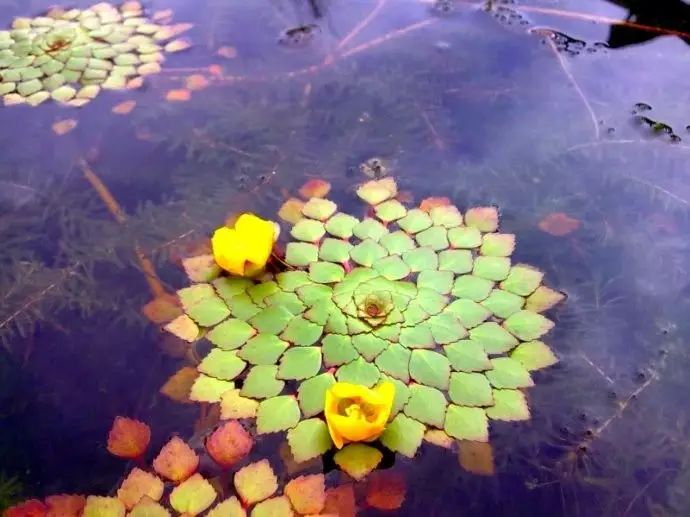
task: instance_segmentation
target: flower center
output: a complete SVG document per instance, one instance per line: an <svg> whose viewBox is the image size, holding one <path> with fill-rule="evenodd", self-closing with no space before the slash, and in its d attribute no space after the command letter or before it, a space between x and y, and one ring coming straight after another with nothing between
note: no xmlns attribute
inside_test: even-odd
<svg viewBox="0 0 690 517"><path fill-rule="evenodd" d="M373 303L368 303L365 308L366 314L372 317L375 317L379 315L380 315L381 311L380 307L377 304Z"/></svg>
<svg viewBox="0 0 690 517"><path fill-rule="evenodd" d="M371 422L376 419L376 409L368 404L362 403L358 400L348 399L342 399L338 405L338 413L349 418Z"/></svg>

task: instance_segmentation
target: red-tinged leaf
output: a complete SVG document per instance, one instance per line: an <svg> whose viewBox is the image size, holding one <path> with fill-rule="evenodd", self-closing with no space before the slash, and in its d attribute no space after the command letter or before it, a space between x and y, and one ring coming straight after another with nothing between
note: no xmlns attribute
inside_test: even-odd
<svg viewBox="0 0 690 517"><path fill-rule="evenodd" d="M581 223L578 219L573 218L562 212L555 212L547 215L539 221L538 226L541 230L554 236L561 237L569 234L578 229Z"/></svg>
<svg viewBox="0 0 690 517"><path fill-rule="evenodd" d="M223 70L221 66L216 64L215 64L208 66L208 70L211 75L217 77L222 77L223 75Z"/></svg>
<svg viewBox="0 0 690 517"><path fill-rule="evenodd" d="M155 298L142 307L142 312L147 319L155 324L162 324L170 322L182 314L183 310L180 306L178 297L169 293L165 293Z"/></svg>
<svg viewBox="0 0 690 517"><path fill-rule="evenodd" d="M325 180L317 179L310 179L299 189L299 193L304 199L308 200L311 198L325 198L331 190L331 184Z"/></svg>
<svg viewBox="0 0 690 517"><path fill-rule="evenodd" d="M403 504L406 492L406 486L404 478L398 472L388 471L378 471L373 473L368 480L366 498L367 504L372 507L382 510L395 510L400 508Z"/></svg>
<svg viewBox="0 0 690 517"><path fill-rule="evenodd" d="M493 451L490 443L464 440L458 441L459 455L459 462L462 468L477 475L490 476L494 475L495 469L493 455Z"/></svg>
<svg viewBox="0 0 690 517"><path fill-rule="evenodd" d="M47 517L48 508L41 500L31 499L10 507L3 513L3 517Z"/></svg>
<svg viewBox="0 0 690 517"><path fill-rule="evenodd" d="M336 515L339 517L356 517L356 503L354 489L352 484L348 483L339 486L330 488L326 490L326 497L322 515Z"/></svg>
<svg viewBox="0 0 690 517"><path fill-rule="evenodd" d="M210 83L208 79L204 75L200 74L194 74L187 77L185 83L187 89L193 91L203 90L208 87Z"/></svg>
<svg viewBox="0 0 690 517"><path fill-rule="evenodd" d="M278 490L278 483L274 472L268 460L264 459L250 464L240 469L234 476L234 485L241 499L247 506L264 500L272 496Z"/></svg>
<svg viewBox="0 0 690 517"><path fill-rule="evenodd" d="M169 102L185 102L191 100L191 91L187 89L171 89L166 94L166 100Z"/></svg>
<svg viewBox="0 0 690 517"><path fill-rule="evenodd" d="M304 202L296 198L290 198L285 201L281 207L278 212L278 216L283 220L292 224L296 224L300 220L303 218L302 211L303 206L304 208Z"/></svg>
<svg viewBox="0 0 690 517"><path fill-rule="evenodd" d="M447 197L428 197L421 201L420 205L420 209L427 212L431 210L432 208L451 205L451 200Z"/></svg>
<svg viewBox="0 0 690 517"><path fill-rule="evenodd" d="M195 452L181 439L177 437L173 437L161 450L153 462L154 470L160 475L172 481L177 482L183 481L192 475L198 467L199 459Z"/></svg>
<svg viewBox="0 0 690 517"><path fill-rule="evenodd" d="M147 472L135 467L124 480L117 492L117 496L125 505L129 511L145 496L155 501L159 501L163 494L164 488L164 483L155 475Z"/></svg>
<svg viewBox="0 0 690 517"><path fill-rule="evenodd" d="M300 476L288 482L284 490L294 509L301 514L318 514L324 509L326 495L325 492L325 476L321 474Z"/></svg>
<svg viewBox="0 0 690 517"><path fill-rule="evenodd" d="M55 134L59 136L62 136L68 133L77 127L78 123L75 119L66 119L55 122L52 126L52 129Z"/></svg>
<svg viewBox="0 0 690 517"><path fill-rule="evenodd" d="M237 57L238 53L235 47L229 46L226 46L219 48L216 53L220 56L227 59L233 59Z"/></svg>
<svg viewBox="0 0 690 517"><path fill-rule="evenodd" d="M136 101L132 100L127 100L129 101L124 101L116 105L112 109L112 113L120 115L125 115L130 113L134 109L136 105Z"/></svg>
<svg viewBox="0 0 690 517"><path fill-rule="evenodd" d="M86 497L79 495L71 495L61 494L46 497L45 502L48 508L47 517L80 517L86 502Z"/></svg>
<svg viewBox="0 0 690 517"><path fill-rule="evenodd" d="M188 366L182 368L172 375L160 389L160 393L177 402L184 403L193 403L189 398L190 391L199 374L195 367Z"/></svg>
<svg viewBox="0 0 690 517"><path fill-rule="evenodd" d="M124 417L117 416L114 421L108 437L107 450L114 455L123 458L132 459L137 458L143 455L150 442L151 431L148 425L142 422Z"/></svg>
<svg viewBox="0 0 690 517"><path fill-rule="evenodd" d="M455 440L449 436L444 431L436 429L430 429L426 431L424 436L424 440L434 445L448 449L452 449L453 445L455 444Z"/></svg>
<svg viewBox="0 0 690 517"><path fill-rule="evenodd" d="M213 432L207 439L205 445L208 453L214 461L224 468L228 468L243 459L250 452L253 445L253 439L240 423L234 420L231 420L226 422Z"/></svg>

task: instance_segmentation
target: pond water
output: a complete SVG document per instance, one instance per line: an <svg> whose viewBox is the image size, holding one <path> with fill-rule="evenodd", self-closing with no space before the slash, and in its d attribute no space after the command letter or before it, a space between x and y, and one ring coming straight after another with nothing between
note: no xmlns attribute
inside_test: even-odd
<svg viewBox="0 0 690 517"><path fill-rule="evenodd" d="M687 515L690 510L690 350L690 168L690 75L686 72L690 34L690 7L681 0L659 2L544 0L505 2L389 0L202 0L152 0L144 3L148 13L172 8L176 22L192 23L190 49L167 56L161 73L149 76L141 90L105 91L80 110L51 103L0 108L0 465L0 505L53 493L110 493L128 468L105 450L106 435L116 414L149 422L155 451L174 433L192 438L199 408L169 400L157 390L184 363L170 339L140 313L152 294L139 257L149 258L164 288L171 292L187 284L176 260L233 213L252 211L274 220L281 204L309 178L326 179L341 207L356 209L355 186L368 179L359 164L376 157L416 203L429 196L447 196L461 208L480 205L500 206L503 231L518 235L514 259L543 269L548 284L566 293L569 299L551 314L557 327L545 338L559 358L559 365L535 374L536 386L529 390L531 421L491 424L495 476L477 476L459 468L457 453L426 445L414 459L397 458L395 467L406 476L407 494L399 515ZM15 16L39 16L53 1L1 0L0 22L8 26ZM110 212L93 174L105 185L121 208L120 221ZM60 136L53 125L70 118L78 123ZM126 115L112 110L124 100L137 103ZM70 4L83 9L92 3L81 0Z"/></svg>

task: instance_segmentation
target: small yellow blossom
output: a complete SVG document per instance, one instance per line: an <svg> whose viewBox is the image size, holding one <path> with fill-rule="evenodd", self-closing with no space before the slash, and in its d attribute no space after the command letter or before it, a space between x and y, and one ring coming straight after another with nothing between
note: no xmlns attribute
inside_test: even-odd
<svg viewBox="0 0 690 517"><path fill-rule="evenodd" d="M256 275L262 271L271 255L274 242L276 238L276 225L272 222L266 221L252 214L242 214L237 220L233 228L225 227L218 228L214 233L211 241L214 259L221 268L233 275L251 277Z"/></svg>
<svg viewBox="0 0 690 517"><path fill-rule="evenodd" d="M337 382L328 389L325 398L325 414L330 435L336 447L340 449L348 442L372 441L378 438L384 430L391 411L395 394L395 385L390 382L384 382L372 389L359 385L342 382Z"/></svg>

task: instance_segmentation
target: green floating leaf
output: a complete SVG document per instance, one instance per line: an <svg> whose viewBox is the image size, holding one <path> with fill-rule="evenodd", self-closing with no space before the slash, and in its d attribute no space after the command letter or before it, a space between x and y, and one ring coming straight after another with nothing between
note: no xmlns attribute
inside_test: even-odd
<svg viewBox="0 0 690 517"><path fill-rule="evenodd" d="M168 332L187 342L194 342L200 336L200 329L192 319L184 313L165 325L164 329Z"/></svg>
<svg viewBox="0 0 690 517"><path fill-rule="evenodd" d="M407 277L411 272L410 268L405 263L399 256L395 255L383 258L374 264L373 268L385 278L389 280L399 280Z"/></svg>
<svg viewBox="0 0 690 517"><path fill-rule="evenodd" d="M494 405L486 409L487 414L492 420L515 421L527 420L531 417L528 404L524 394L520 390L500 389L493 389Z"/></svg>
<svg viewBox="0 0 690 517"><path fill-rule="evenodd" d="M217 278L222 271L215 261L213 255L202 255L200 256L186 258L182 260L182 265L189 279L193 282L209 282Z"/></svg>
<svg viewBox="0 0 690 517"><path fill-rule="evenodd" d="M463 221L462 215L456 207L452 205L432 207L429 213L434 225L449 228L456 227L462 225Z"/></svg>
<svg viewBox="0 0 690 517"><path fill-rule="evenodd" d="M487 233L496 231L498 227L498 210L494 207L477 207L473 208L470 208L465 215L465 222L468 227L474 227L483 232Z"/></svg>
<svg viewBox="0 0 690 517"><path fill-rule="evenodd" d="M446 312L430 317L427 323L430 329L436 344L449 344L459 340L467 336L467 331L462 324L458 317L449 312Z"/></svg>
<svg viewBox="0 0 690 517"><path fill-rule="evenodd" d="M292 315L300 315L305 309L305 305L294 292L289 292L279 291L269 296L264 300L265 304L270 306L273 305L281 306L288 310Z"/></svg>
<svg viewBox="0 0 690 517"><path fill-rule="evenodd" d="M448 305L448 298L444 296L432 289L421 287L418 290L417 295L414 301L428 314L433 315L441 313L444 308Z"/></svg>
<svg viewBox="0 0 690 517"><path fill-rule="evenodd" d="M442 251L438 254L438 269L441 271L449 271L455 274L463 274L471 272L473 268L473 259L471 251L462 249L463 250L454 249Z"/></svg>
<svg viewBox="0 0 690 517"><path fill-rule="evenodd" d="M485 256L478 256L475 260L472 274L477 277L487 279L487 280L498 281L505 279L508 275L510 270L510 259L505 257Z"/></svg>
<svg viewBox="0 0 690 517"><path fill-rule="evenodd" d="M330 286L319 284L309 284L311 285L306 285L297 289L297 294L304 303L311 307L318 303L322 303L331 298L333 292Z"/></svg>
<svg viewBox="0 0 690 517"><path fill-rule="evenodd" d="M259 333L278 334L283 330L294 316L287 308L279 305L274 305L267 307L250 319L249 322Z"/></svg>
<svg viewBox="0 0 690 517"><path fill-rule="evenodd" d="M463 298L478 302L482 301L488 297L494 285L492 281L474 276L475 275L463 275L456 278L451 294L459 298Z"/></svg>
<svg viewBox="0 0 690 517"><path fill-rule="evenodd" d="M480 442L488 442L489 438L488 429L488 421L485 410L480 408L459 406L452 404L448 407L444 428L445 432L450 436L459 440L468 440Z"/></svg>
<svg viewBox="0 0 690 517"><path fill-rule="evenodd" d="M362 480L378 466L384 456L379 450L367 445L356 443L347 445L336 453L333 458L335 463L345 472L354 479L358 481Z"/></svg>
<svg viewBox="0 0 690 517"><path fill-rule="evenodd" d="M278 396L264 400L259 404L257 412L257 434L265 434L283 431L293 428L299 423L301 416L299 407L295 396L283 395L285 396Z"/></svg>
<svg viewBox="0 0 690 517"><path fill-rule="evenodd" d="M328 233L342 239L348 239L352 237L353 233L353 229L359 222L359 220L350 215L342 213L337 213L327 221L325 227Z"/></svg>
<svg viewBox="0 0 690 517"><path fill-rule="evenodd" d="M487 354L501 354L509 351L518 345L518 340L497 323L493 322L485 322L469 331L471 339L482 344Z"/></svg>
<svg viewBox="0 0 690 517"><path fill-rule="evenodd" d="M359 353L363 357L368 361L373 361L388 347L388 342L372 334L360 334L352 337L352 343L354 347Z"/></svg>
<svg viewBox="0 0 690 517"><path fill-rule="evenodd" d="M311 243L289 242L286 247L285 262L292 266L301 267L308 266L309 264L318 260L319 248L315 245Z"/></svg>
<svg viewBox="0 0 690 517"><path fill-rule="evenodd" d="M422 309L419 303L415 300L413 300L404 312L404 317L403 326L408 327L414 327L421 323L425 321L430 317L428 313Z"/></svg>
<svg viewBox="0 0 690 517"><path fill-rule="evenodd" d="M414 241L407 233L400 231L393 232L383 235L379 240L379 244L383 246L387 250L390 255L399 255L416 247Z"/></svg>
<svg viewBox="0 0 690 517"><path fill-rule="evenodd" d="M472 340L463 340L444 347L444 351L450 362L452 369L456 371L470 372L487 370L491 368L491 363L484 349L482 343Z"/></svg>
<svg viewBox="0 0 690 517"><path fill-rule="evenodd" d="M287 350L282 356L277 377L286 380L304 380L315 376L321 370L322 354L320 347L308 347L298 347Z"/></svg>
<svg viewBox="0 0 690 517"><path fill-rule="evenodd" d="M341 382L348 382L354 384L359 384L367 387L371 387L375 385L379 379L380 373L377 367L358 356L357 359L339 368L336 373L337 380Z"/></svg>
<svg viewBox="0 0 690 517"><path fill-rule="evenodd" d="M495 388L504 389L510 389L530 387L534 385L529 373L522 365L519 361L506 357L491 359L492 369L487 371L486 375L489 381Z"/></svg>
<svg viewBox="0 0 690 517"><path fill-rule="evenodd" d="M390 422L383 433L380 438L381 443L393 452L397 452L409 458L413 458L421 445L426 428L423 424L400 413Z"/></svg>
<svg viewBox="0 0 690 517"><path fill-rule="evenodd" d="M542 369L557 363L558 360L549 347L541 341L529 341L531 342L522 343L515 348L511 354L511 358L518 361L526 370L531 371Z"/></svg>
<svg viewBox="0 0 690 517"><path fill-rule="evenodd" d="M281 380L277 380L278 367L273 365L258 365L250 369L244 380L240 393L241 396L251 398L258 399L274 397L282 391L286 383Z"/></svg>
<svg viewBox="0 0 690 517"><path fill-rule="evenodd" d="M323 327L298 316L292 319L281 335L281 338L294 344L300 346L310 346L317 342L323 333Z"/></svg>
<svg viewBox="0 0 690 517"><path fill-rule="evenodd" d="M381 223L375 219L367 218L353 227L353 234L358 238L362 240L369 239L373 241L377 241L388 232L387 228Z"/></svg>
<svg viewBox="0 0 690 517"><path fill-rule="evenodd" d="M523 341L529 341L537 339L553 329L554 323L540 314L525 310L522 310L512 315L504 321L503 325L508 331Z"/></svg>
<svg viewBox="0 0 690 517"><path fill-rule="evenodd" d="M431 289L441 294L449 294L453 286L454 274L450 271L422 270L424 271L419 272L417 279L417 284L418 288L422 288Z"/></svg>
<svg viewBox="0 0 690 517"><path fill-rule="evenodd" d="M419 384L414 384L409 388L410 396L404 408L404 413L409 417L426 424L441 428L443 427L447 403L446 399L442 392L434 388Z"/></svg>
<svg viewBox="0 0 690 517"><path fill-rule="evenodd" d="M429 247L436 251L440 251L449 247L448 237L446 228L439 226L433 226L416 234L415 237L420 247Z"/></svg>
<svg viewBox="0 0 690 517"><path fill-rule="evenodd" d="M288 347L289 343L280 339L276 336L271 334L259 334L247 342L238 353L239 357L254 365L275 365L279 358Z"/></svg>
<svg viewBox="0 0 690 517"><path fill-rule="evenodd" d="M448 360L444 355L428 350L412 350L409 365L409 372L412 378L418 383L444 390L448 389L450 373L450 364Z"/></svg>
<svg viewBox="0 0 690 517"><path fill-rule="evenodd" d="M508 257L513 253L515 246L515 234L510 234L490 233L485 235L484 235L480 251L481 254L487 256L504 257Z"/></svg>
<svg viewBox="0 0 690 517"><path fill-rule="evenodd" d="M302 463L322 455L330 449L333 445L325 422L319 418L310 418L312 419L302 420L298 425L287 432L287 437L291 452L294 459L297 463Z"/></svg>
<svg viewBox="0 0 690 517"><path fill-rule="evenodd" d="M336 263L343 263L349 260L351 251L354 246L348 242L339 239L327 238L322 241L319 251L319 259Z"/></svg>
<svg viewBox="0 0 690 517"><path fill-rule="evenodd" d="M452 247L455 248L467 249L478 248L482 243L482 238L481 233L477 228L463 227L459 227L457 228L453 228L448 231L448 239Z"/></svg>
<svg viewBox="0 0 690 517"><path fill-rule="evenodd" d="M348 328L347 319L342 312L334 312L329 315L328 320L324 328L327 333L334 334L350 334L354 333ZM365 325L364 324L360 322L361 325Z"/></svg>
<svg viewBox="0 0 690 517"><path fill-rule="evenodd" d="M521 264L517 264L511 268L508 277L499 285L502 289L520 296L528 296L536 290L543 278L543 273L529 265Z"/></svg>
<svg viewBox="0 0 690 517"><path fill-rule="evenodd" d="M318 262L310 264L309 276L312 281L319 283L333 283L341 281L345 276L344 268L340 265L327 262Z"/></svg>
<svg viewBox="0 0 690 517"><path fill-rule="evenodd" d="M387 223L400 219L408 213L406 209L399 201L392 199L375 206L374 210L378 218Z"/></svg>
<svg viewBox="0 0 690 517"><path fill-rule="evenodd" d="M352 260L361 265L366 267L370 267L379 260L387 255L387 251L372 239L366 239L351 249L350 256Z"/></svg>
<svg viewBox="0 0 690 517"><path fill-rule="evenodd" d="M280 293L280 289L275 281L266 281L250 286L246 292L252 301L259 306L264 306L266 298L277 293Z"/></svg>
<svg viewBox="0 0 690 517"><path fill-rule="evenodd" d="M421 326L407 327L402 329L400 334L399 343L408 348L422 348L431 349L435 348L435 343L430 329L426 326Z"/></svg>
<svg viewBox="0 0 690 517"><path fill-rule="evenodd" d="M566 298L565 294L545 286L540 286L527 298L526 302L525 309L534 312L540 313L550 309L562 301Z"/></svg>
<svg viewBox="0 0 690 517"><path fill-rule="evenodd" d="M237 356L236 352L232 351L226 351L218 349L213 349L202 361L197 368L200 372L215 378L225 380L233 380L245 369L246 363Z"/></svg>
<svg viewBox="0 0 690 517"><path fill-rule="evenodd" d="M315 324L322 326L326 324L331 314L339 311L339 308L329 300L323 300L312 307L303 314L304 318Z"/></svg>
<svg viewBox="0 0 690 517"><path fill-rule="evenodd" d="M321 221L324 221L333 215L337 209L337 205L332 201L326 199L316 198L311 198L302 208L302 213L307 217Z"/></svg>
<svg viewBox="0 0 690 517"><path fill-rule="evenodd" d="M432 226L433 222L427 213L420 209L416 208L408 211L406 216L399 220L398 219L398 224L402 230L409 234L415 234Z"/></svg>
<svg viewBox="0 0 690 517"><path fill-rule="evenodd" d="M391 177L378 180L369 181L358 187L357 194L361 199L371 205L375 205L394 197L397 193L397 186Z"/></svg>
<svg viewBox="0 0 690 517"><path fill-rule="evenodd" d="M323 237L326 232L324 225L321 221L317 221L312 219L302 219L293 226L290 234L296 239L308 242L317 242Z"/></svg>
<svg viewBox="0 0 690 517"><path fill-rule="evenodd" d="M449 395L451 399L455 404L463 406L488 406L493 405L493 398L491 386L485 375L478 373L467 373L461 372L451 374L450 379Z"/></svg>
<svg viewBox="0 0 690 517"><path fill-rule="evenodd" d="M323 373L307 380L301 383L298 389L298 400L304 417L308 418L319 414L324 411L325 399L326 391L335 383L335 379L333 375L329 373Z"/></svg>
<svg viewBox="0 0 690 517"><path fill-rule="evenodd" d="M398 342L401 329L400 324L394 325L383 325L375 329L373 332L374 335L392 344Z"/></svg>
<svg viewBox="0 0 690 517"><path fill-rule="evenodd" d="M221 401L222 394L234 388L234 383L232 382L219 379L202 374L200 374L196 379L190 391L189 399L198 402L208 402L212 403Z"/></svg>
<svg viewBox="0 0 690 517"><path fill-rule="evenodd" d="M214 325L227 318L230 314L230 310L222 299L216 295L215 291L210 284L197 284L177 291L184 310L188 315L200 325L207 327Z"/></svg>
<svg viewBox="0 0 690 517"><path fill-rule="evenodd" d="M485 321L491 314L489 310L476 302L468 299L459 299L452 302L445 310L457 316L461 324L466 328L473 328Z"/></svg>
<svg viewBox="0 0 690 517"><path fill-rule="evenodd" d="M253 317L261 311L261 307L255 304L246 293L242 293L231 298L228 303L232 315L237 318L245 321Z"/></svg>
<svg viewBox="0 0 690 517"><path fill-rule="evenodd" d="M409 367L411 352L406 348L398 344L391 344L376 358L375 363L380 371L389 375L406 383L409 382Z"/></svg>
<svg viewBox="0 0 690 517"><path fill-rule="evenodd" d="M437 255L431 247L424 247L418 248L403 253L402 258L403 260L408 266L412 272L418 272L423 270L436 269L438 268L439 260Z"/></svg>
<svg viewBox="0 0 690 517"><path fill-rule="evenodd" d="M524 298L500 289L493 289L488 298L483 301L481 305L488 309L491 313L500 318L507 318L521 309L525 302Z"/></svg>
<svg viewBox="0 0 690 517"><path fill-rule="evenodd" d="M307 271L288 271L286 272L282 272L276 275L276 281L281 290L288 292L295 292L298 288L313 283L309 279Z"/></svg>

